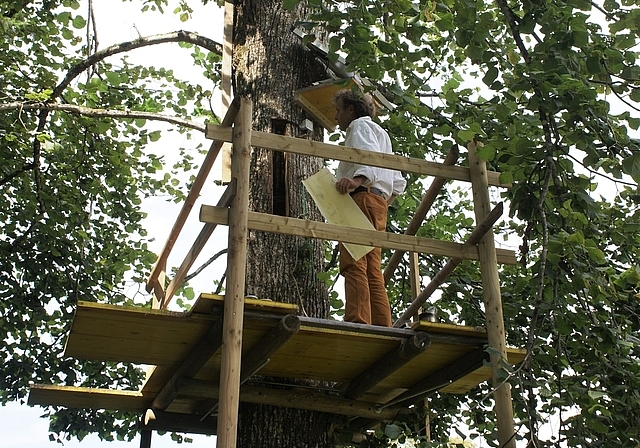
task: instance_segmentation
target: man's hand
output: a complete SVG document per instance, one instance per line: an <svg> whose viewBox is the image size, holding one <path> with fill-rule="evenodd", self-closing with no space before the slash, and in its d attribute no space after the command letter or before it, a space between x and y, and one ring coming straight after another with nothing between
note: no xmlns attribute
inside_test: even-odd
<svg viewBox="0 0 640 448"><path fill-rule="evenodd" d="M365 182L367 178L363 176L357 176L352 179L347 177L343 177L337 181L336 186L337 191L341 194L346 194L353 191L360 186Z"/></svg>

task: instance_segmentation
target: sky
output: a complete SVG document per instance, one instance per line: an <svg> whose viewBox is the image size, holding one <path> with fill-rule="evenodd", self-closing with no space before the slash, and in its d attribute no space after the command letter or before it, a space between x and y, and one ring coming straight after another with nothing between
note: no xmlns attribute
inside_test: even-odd
<svg viewBox="0 0 640 448"><path fill-rule="evenodd" d="M154 12L141 13L142 0L93 0L99 49L103 49L113 44L151 35L180 30L194 31L222 43L223 18L214 1L206 7L199 6L197 1L190 2L195 10L192 20L182 23L172 12L173 5L167 9L164 15ZM57 443L49 441L48 419L39 418L45 411L39 406L33 407L13 402L0 407L0 444L1 448L48 447L59 447ZM180 50L176 44L165 44L154 47L135 50L129 60L155 66L172 64L177 76L194 76L188 68L193 67L188 50ZM172 224L180 209L180 204L168 203L162 199L147 202L144 207L148 213L147 226L150 236L156 235L156 241L149 247L157 253L161 250L169 231L167 226ZM153 432L152 443L153 448L163 448L180 446L191 447L215 447L215 438L199 435L189 435L194 443L178 445L168 434L161 436ZM103 442L95 435L89 435L81 443L74 439L64 443L64 447L94 448L99 447L117 448L139 446L139 435L133 442ZM213 247L205 248L204 253L210 256L226 245L226 229L215 229ZM214 186L211 179L203 193L208 204L215 205L224 188ZM168 149L186 145L194 146L200 142L207 148L211 143L202 136L200 140L168 142L161 140ZM197 220L197 212L193 212L184 230L189 234L189 228L196 228L195 233L199 232L200 225ZM178 250L180 245L176 244L175 255L168 260L177 263L185 256ZM82 7L77 12L87 18L87 0L81 0ZM204 254L193 267L200 266ZM200 291L213 291L212 286L205 289ZM219 168L214 167L213 177ZM224 263L223 257L218 263ZM185 252L189 247L183 247Z"/></svg>

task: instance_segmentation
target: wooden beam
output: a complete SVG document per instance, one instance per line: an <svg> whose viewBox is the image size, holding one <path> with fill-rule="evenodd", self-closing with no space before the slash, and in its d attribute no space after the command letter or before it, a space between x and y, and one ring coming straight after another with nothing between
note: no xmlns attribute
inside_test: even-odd
<svg viewBox="0 0 640 448"><path fill-rule="evenodd" d="M245 279L246 269L249 193L252 126L252 103L250 99L243 97L240 103L240 108L233 132L232 177L236 179L236 194L232 201L228 212L229 236L227 275L227 287L225 296L220 381L223 386L220 391L220 405L218 417L217 446L221 448L236 448L239 399L243 317Z"/></svg>
<svg viewBox="0 0 640 448"><path fill-rule="evenodd" d="M360 397L394 372L428 348L430 344L430 339L426 333L416 333L415 335L401 342L400 346L396 349L390 352L377 362L372 365L364 372L350 383L345 390L344 397L350 399L354 400Z"/></svg>
<svg viewBox="0 0 640 448"><path fill-rule="evenodd" d="M298 316L291 314L283 317L278 324L274 327L253 347L249 351L242 361L241 374L240 381L243 383L256 373L262 366L268 362L271 356L278 350L292 337L299 331L301 323Z"/></svg>
<svg viewBox="0 0 640 448"><path fill-rule="evenodd" d="M421 278L420 273L419 254L415 252L409 252L410 277L410 281L411 297L415 299L419 295L420 289L420 282ZM421 306L413 312L413 321L416 322L419 320L419 316L421 311Z"/></svg>
<svg viewBox="0 0 640 448"><path fill-rule="evenodd" d="M398 320L394 323L393 327L399 327L410 320L411 318L441 284L450 276L453 271L463 260L459 258L451 258L445 265L432 279L425 289L416 297ZM483 220L474 230L465 243L467 245L475 247L482 237L491 230L493 225L502 214L503 210L503 204L499 203Z"/></svg>
<svg viewBox="0 0 640 448"><path fill-rule="evenodd" d="M432 182L415 212L413 217L407 227L404 233L406 235L415 235L422 224L428 212L447 179L440 177L435 177ZM394 252L384 270L385 285L388 283L403 256L405 251L398 251ZM458 145L454 145L448 153L443 163L445 165L450 166L455 164L459 155Z"/></svg>
<svg viewBox="0 0 640 448"><path fill-rule="evenodd" d="M483 366L484 363L489 357L484 347L478 347L469 353L418 382L412 386L405 392L383 406L393 406L408 407L420 401L433 392L442 388L450 384Z"/></svg>
<svg viewBox="0 0 640 448"><path fill-rule="evenodd" d="M420 401L431 394L435 391L440 389L481 367L488 358L488 354L483 347L478 347L465 356L442 368L422 380L394 399L382 405L378 405L375 409L381 412L385 410L388 406L397 407L404 409ZM348 429L355 431L362 429L368 429L376 426L383 419L379 418L372 420L368 420L363 417L352 422Z"/></svg>
<svg viewBox="0 0 640 448"><path fill-rule="evenodd" d="M300 330L300 320L297 315L290 314L285 316L253 347L249 351L242 359L240 373L240 384L242 384L255 374L269 361L270 357L292 337ZM200 408L200 414L209 415L218 405L218 400L211 400L204 403Z"/></svg>
<svg viewBox="0 0 640 448"><path fill-rule="evenodd" d="M179 288L190 269L217 226L216 224L206 223L190 249L175 275L167 287L163 300L161 302L161 308L166 309L170 302L176 290ZM225 191L219 200L217 205L221 207L228 207L235 194L235 181L229 183Z"/></svg>
<svg viewBox="0 0 640 448"><path fill-rule="evenodd" d="M152 432L152 430L148 429L142 429L140 432L140 448L151 448Z"/></svg>
<svg viewBox="0 0 640 448"><path fill-rule="evenodd" d="M186 199L178 216L174 224L167 240L148 278L146 290L150 293L157 280L160 272L166 269L166 263L169 255L198 197L221 148L224 141L214 141L211 146L190 189ZM240 99L234 99L223 119L222 125L227 127L230 126L238 112Z"/></svg>
<svg viewBox="0 0 640 448"><path fill-rule="evenodd" d="M255 131L251 142L253 146L274 150L282 151L328 159L332 159L365 165L398 170L423 175L433 176L447 179L471 182L469 167L453 166L390 154L380 153L332 144ZM206 128L206 138L227 141L231 140L231 127L207 123ZM490 185L510 188L510 184L501 183L499 179L500 173L496 172L488 172L488 176Z"/></svg>
<svg viewBox="0 0 640 448"><path fill-rule="evenodd" d="M153 411L151 418L142 420L139 424L139 428L147 430L187 433L191 433L209 435L216 435L217 419L212 417L202 420L200 416L169 412L157 411Z"/></svg>
<svg viewBox="0 0 640 448"><path fill-rule="evenodd" d="M102 389L83 387L50 385L40 384L31 384L27 403L31 406L37 405L44 406L63 406L67 408L82 409L99 409L114 410L134 412L141 412L149 406L150 398L138 391L125 391L109 389Z"/></svg>
<svg viewBox="0 0 640 448"><path fill-rule="evenodd" d="M224 110L228 110L231 104L232 88L232 63L234 6L233 2L225 1L224 14L223 43L222 65L221 76L222 106ZM231 181L231 153L232 149L230 143L225 142L222 147L221 168L221 180L224 184Z"/></svg>
<svg viewBox="0 0 640 448"><path fill-rule="evenodd" d="M498 429L498 440L501 447L506 448L516 448L510 383L502 381L499 375L501 361L507 360L506 340L496 253L493 231L485 233L478 244L480 259L480 266L483 289L483 298L489 347L493 347L500 354L491 356L492 383L494 388L495 409ZM475 216L477 224L482 222L491 210L486 162L478 157L476 150L476 143L468 143L469 160L471 175Z"/></svg>
<svg viewBox="0 0 640 448"><path fill-rule="evenodd" d="M240 392L240 398L242 402L323 412L351 416L359 416L387 420L393 420L397 415L410 414L411 410L405 408L391 407L384 409L381 413L376 412L374 404L322 394L306 388L276 389L254 386L244 384ZM186 381L180 391L180 395L199 397L217 398L219 393L218 385L212 382L201 380L191 379Z"/></svg>
<svg viewBox="0 0 640 448"><path fill-rule="evenodd" d="M205 335L196 346L185 360L181 364L169 380L155 398L152 405L154 411L158 410L163 411L168 408L171 403L177 396L181 381L185 377L190 378L196 375L199 371L220 347L222 344L222 338L223 320L221 316L214 322Z"/></svg>
<svg viewBox="0 0 640 448"><path fill-rule="evenodd" d="M303 331L307 328L315 328L343 333L369 334L387 337L395 337L401 339L406 339L414 335L414 330L400 328L376 326L364 324L299 316ZM456 325L429 323L426 329L419 328L428 334L431 343L442 343L454 345L476 346L487 343L486 333L471 327L457 327L461 332L455 334L448 330ZM428 328L433 326L444 327L448 327L444 333L440 333L433 328ZM472 330L471 334L468 330Z"/></svg>
<svg viewBox="0 0 640 448"><path fill-rule="evenodd" d="M472 245L390 233L373 230L358 229L351 227L328 224L320 222L253 212L248 212L248 228L255 230L287 234L320 239L332 240L363 245L396 249L471 260L480 260L477 248ZM229 212L226 208L203 205L200 212L200 220L204 222L227 225ZM501 249L498 253L498 262L514 265L518 262L513 251Z"/></svg>

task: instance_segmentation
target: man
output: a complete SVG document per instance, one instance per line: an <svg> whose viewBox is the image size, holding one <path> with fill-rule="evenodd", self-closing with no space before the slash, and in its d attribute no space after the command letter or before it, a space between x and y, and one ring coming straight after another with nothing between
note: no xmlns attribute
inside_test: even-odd
<svg viewBox="0 0 640 448"><path fill-rule="evenodd" d="M345 292L346 300L344 321L391 327L391 315L389 302L381 269L381 248L375 248L359 260L354 260L344 246L340 243L340 270L345 279ZM386 227L388 205L392 203L396 196L404 191L406 182L399 171L379 168L345 162L340 162L337 171L336 189L342 194L350 194L377 231L384 231ZM334 95L336 114L335 119L341 130L346 131L345 146L383 153L392 153L391 141L385 130L372 120L375 114L375 107L371 97L345 88Z"/></svg>

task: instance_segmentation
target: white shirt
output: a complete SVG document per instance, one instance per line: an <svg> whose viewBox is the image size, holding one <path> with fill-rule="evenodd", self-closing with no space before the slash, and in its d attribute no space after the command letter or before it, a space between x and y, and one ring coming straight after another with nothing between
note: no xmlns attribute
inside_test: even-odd
<svg viewBox="0 0 640 448"><path fill-rule="evenodd" d="M344 177L353 178L357 176L365 176L368 180L362 184L366 187L374 187L382 191L387 199L392 195L400 195L406 187L406 182L399 171L357 164L341 161L338 166L336 174L338 179ZM385 130L376 123L368 116L363 116L352 121L346 130L345 146L382 153L392 154L392 146L389 136Z"/></svg>

